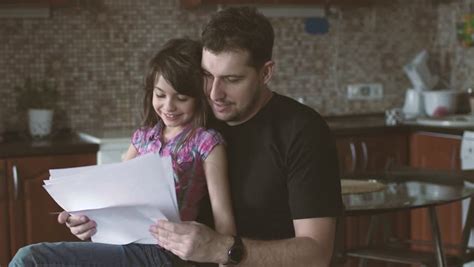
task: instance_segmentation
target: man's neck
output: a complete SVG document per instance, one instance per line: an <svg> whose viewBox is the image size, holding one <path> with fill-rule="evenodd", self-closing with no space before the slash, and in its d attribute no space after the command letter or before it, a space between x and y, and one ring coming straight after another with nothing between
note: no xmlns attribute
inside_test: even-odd
<svg viewBox="0 0 474 267"><path fill-rule="evenodd" d="M248 121L258 114L263 107L269 102L273 95L273 93L269 88L265 87L262 91L260 96L258 100L254 103L255 108L251 114L244 120L240 121L236 123L229 122L225 122L230 126L234 126L242 124Z"/></svg>

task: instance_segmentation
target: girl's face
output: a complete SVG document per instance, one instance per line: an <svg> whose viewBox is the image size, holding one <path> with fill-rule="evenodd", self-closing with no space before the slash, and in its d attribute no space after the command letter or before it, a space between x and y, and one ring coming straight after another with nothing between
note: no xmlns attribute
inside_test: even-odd
<svg viewBox="0 0 474 267"><path fill-rule="evenodd" d="M192 97L180 94L174 90L174 88L160 75L155 85L153 94L152 103L155 111L162 120L166 126L175 130L180 130L186 126L193 118L196 106L195 99Z"/></svg>

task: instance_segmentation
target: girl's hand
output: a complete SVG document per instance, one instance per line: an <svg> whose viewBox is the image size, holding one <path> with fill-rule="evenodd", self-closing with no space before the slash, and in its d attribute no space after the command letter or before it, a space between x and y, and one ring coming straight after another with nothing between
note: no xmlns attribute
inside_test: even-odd
<svg viewBox="0 0 474 267"><path fill-rule="evenodd" d="M58 215L58 222L61 224L65 224L69 228L71 233L77 237L82 240L87 240L96 233L96 225L95 221L91 220L86 216L80 215L82 216L73 215L69 214L65 210Z"/></svg>

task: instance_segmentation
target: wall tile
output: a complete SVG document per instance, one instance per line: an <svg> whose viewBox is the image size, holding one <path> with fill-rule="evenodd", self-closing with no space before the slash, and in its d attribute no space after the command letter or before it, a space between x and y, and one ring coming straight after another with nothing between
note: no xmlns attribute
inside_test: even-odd
<svg viewBox="0 0 474 267"><path fill-rule="evenodd" d="M50 19L0 19L0 123L0 130L25 130L24 114L16 110L14 85L22 84L27 75L37 79L44 76L56 79L60 86L60 98L55 120L55 129L66 128L80 129L99 128L134 127L140 122L141 91L146 63L165 41L171 38L183 36L198 38L203 25L213 10L206 8L191 10L180 10L178 0L100 0L96 1L74 1L75 6L66 8L55 8ZM370 7L334 9L328 16L330 26L329 33L322 35L315 35L304 32L305 19L301 18L270 18L276 33L274 56L276 70L270 85L274 91L296 98L302 97L305 103L325 115L380 113L389 108L402 106L405 90L411 86L401 68L421 50L426 48L430 53L430 66L435 74L440 75L444 83L439 86L461 90L474 85L474 48L464 48L456 40L455 24L474 2L474 0L446 1L422 0L417 1L387 0ZM349 83L383 83L385 98L375 101L347 101L346 88Z"/></svg>

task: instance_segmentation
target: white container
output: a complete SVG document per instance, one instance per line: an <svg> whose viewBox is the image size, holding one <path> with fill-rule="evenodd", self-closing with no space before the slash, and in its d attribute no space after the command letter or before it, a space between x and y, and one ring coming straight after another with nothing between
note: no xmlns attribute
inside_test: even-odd
<svg viewBox="0 0 474 267"><path fill-rule="evenodd" d="M31 136L35 138L42 138L48 136L51 132L53 117L53 110L41 109L29 109L28 112L29 124L29 128Z"/></svg>
<svg viewBox="0 0 474 267"><path fill-rule="evenodd" d="M424 105L426 114L431 117L441 117L453 114L456 110L457 104L457 100L458 92L453 90L436 90L434 91L424 91L423 94Z"/></svg>
<svg viewBox="0 0 474 267"><path fill-rule="evenodd" d="M426 50L422 50L411 62L404 66L404 70L410 80L412 84L414 89L420 91L430 90L437 84L439 79L436 75L432 75L427 65L428 59L428 53Z"/></svg>
<svg viewBox="0 0 474 267"><path fill-rule="evenodd" d="M409 119L417 117L424 114L424 108L422 99L422 94L420 91L413 89L407 89L405 96L405 100L403 108L403 112L405 116L405 118Z"/></svg>

